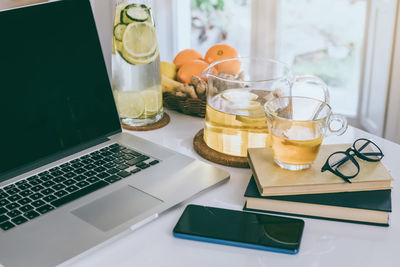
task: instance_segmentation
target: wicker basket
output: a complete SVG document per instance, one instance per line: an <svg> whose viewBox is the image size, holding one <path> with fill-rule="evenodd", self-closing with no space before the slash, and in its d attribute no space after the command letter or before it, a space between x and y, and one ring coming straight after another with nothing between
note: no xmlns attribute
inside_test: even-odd
<svg viewBox="0 0 400 267"><path fill-rule="evenodd" d="M172 94L164 91L163 96L163 104L166 108L180 112L188 115L200 117L204 118L205 117L206 109L206 100L204 99L195 99L186 97L178 96Z"/></svg>

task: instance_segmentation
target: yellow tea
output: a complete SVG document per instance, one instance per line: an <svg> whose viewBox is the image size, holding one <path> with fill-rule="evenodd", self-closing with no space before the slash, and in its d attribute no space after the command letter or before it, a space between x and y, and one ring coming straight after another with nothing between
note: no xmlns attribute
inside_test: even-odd
<svg viewBox="0 0 400 267"><path fill-rule="evenodd" d="M270 146L269 133L263 106L269 93L268 91L256 90L252 90L245 88L240 89L230 89L218 94L208 101L206 109L206 118L204 132L204 139L207 145L211 148L222 153L237 156L247 157L247 148L266 147Z"/></svg>
<svg viewBox="0 0 400 267"><path fill-rule="evenodd" d="M317 156L323 140L323 136L315 137L319 135L315 133L313 123L310 123L310 127L304 126L293 126L288 130L281 132L278 136L275 132L271 134L272 143L272 147L274 155L274 159L282 163L294 165L305 165L310 164L315 161Z"/></svg>

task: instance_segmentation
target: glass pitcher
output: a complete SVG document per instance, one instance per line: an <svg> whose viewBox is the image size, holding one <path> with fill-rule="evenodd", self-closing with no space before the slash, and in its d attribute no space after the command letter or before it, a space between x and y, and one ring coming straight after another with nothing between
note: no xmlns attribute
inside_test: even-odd
<svg viewBox="0 0 400 267"><path fill-rule="evenodd" d="M329 104L329 93L326 84L316 76L293 76L290 67L286 64L276 60L261 58L235 58L212 63L202 74L208 81L206 115L204 133L205 143L211 148L219 152L235 156L247 157L247 148L269 147L271 143L266 117L263 106L268 101L276 97L291 96L293 85L298 83L309 84L320 89L323 94L323 101Z"/></svg>
<svg viewBox="0 0 400 267"><path fill-rule="evenodd" d="M163 114L160 63L159 51L153 17L151 11L150 1L125 0L123 1L116 1L113 31L112 75L112 84L115 100L122 123L129 126L142 126L156 122L162 118Z"/></svg>

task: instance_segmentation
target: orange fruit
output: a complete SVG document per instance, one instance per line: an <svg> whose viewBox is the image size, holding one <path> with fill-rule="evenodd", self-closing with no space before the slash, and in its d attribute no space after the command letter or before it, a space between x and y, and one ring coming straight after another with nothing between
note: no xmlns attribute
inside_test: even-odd
<svg viewBox="0 0 400 267"><path fill-rule="evenodd" d="M209 65L209 64L202 60L196 60L185 63L179 69L177 73L177 80L183 83L190 83L191 77L194 75L201 77L204 81L206 78L201 76L201 74L205 68L206 69Z"/></svg>
<svg viewBox="0 0 400 267"><path fill-rule="evenodd" d="M209 63L209 64L213 63L217 61L229 59L238 57L238 53L235 48L226 44L217 44L208 49L205 55L205 61ZM241 60L232 60L234 61L220 63L214 66L219 73L224 73L234 75L238 74L240 70L241 64Z"/></svg>
<svg viewBox="0 0 400 267"><path fill-rule="evenodd" d="M202 55L196 50L192 49L185 49L181 51L175 56L175 57L173 61L174 64L179 68L186 63L195 60L202 59Z"/></svg>

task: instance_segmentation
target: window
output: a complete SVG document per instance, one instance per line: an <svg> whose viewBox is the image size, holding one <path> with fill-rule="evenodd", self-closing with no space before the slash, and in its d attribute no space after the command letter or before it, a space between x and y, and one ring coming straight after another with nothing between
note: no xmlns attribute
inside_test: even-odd
<svg viewBox="0 0 400 267"><path fill-rule="evenodd" d="M363 128L377 135L383 135L392 58L394 29L398 0L271 0L167 0L154 2L155 4L171 2L172 25L170 25L173 39L169 55L165 60L172 60L174 55L179 51L186 48L195 48L203 54L210 45L220 42L225 42L237 48L241 56L253 55L276 58L291 65L295 74L313 74L323 79L330 86L331 102L334 112L346 115L352 125ZM169 42L165 39L159 41L164 47Z"/></svg>

